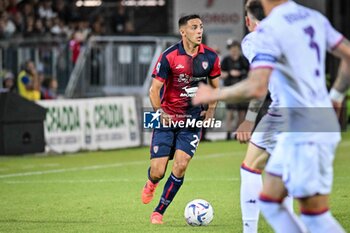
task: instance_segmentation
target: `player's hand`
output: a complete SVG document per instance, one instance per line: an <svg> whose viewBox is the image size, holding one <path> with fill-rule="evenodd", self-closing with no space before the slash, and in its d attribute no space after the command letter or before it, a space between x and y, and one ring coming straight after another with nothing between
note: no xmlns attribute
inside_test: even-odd
<svg viewBox="0 0 350 233"><path fill-rule="evenodd" d="M339 119L341 114L342 104L342 102L339 102L332 100L332 103L335 111L338 118Z"/></svg>
<svg viewBox="0 0 350 233"><path fill-rule="evenodd" d="M204 121L207 121L215 117L214 116L215 111L210 109L206 110L208 111L202 111L206 113L205 114L204 117L205 115Z"/></svg>
<svg viewBox="0 0 350 233"><path fill-rule="evenodd" d="M238 70L234 69L230 71L230 75L234 77L237 77L241 76L241 72Z"/></svg>
<svg viewBox="0 0 350 233"><path fill-rule="evenodd" d="M169 126L170 126L170 123L172 120L171 116L163 111L164 110L161 110L161 114L160 118L161 116L161 121L162 125Z"/></svg>
<svg viewBox="0 0 350 233"><path fill-rule="evenodd" d="M215 98L217 95L217 91L212 88L211 86L200 83L197 91L195 97L192 98L192 104L194 105L205 104L210 102L216 100Z"/></svg>
<svg viewBox="0 0 350 233"><path fill-rule="evenodd" d="M244 120L239 126L236 131L236 139L241 143L245 143L249 142L249 141L251 137L251 133L253 129L254 125L254 123L250 121Z"/></svg>

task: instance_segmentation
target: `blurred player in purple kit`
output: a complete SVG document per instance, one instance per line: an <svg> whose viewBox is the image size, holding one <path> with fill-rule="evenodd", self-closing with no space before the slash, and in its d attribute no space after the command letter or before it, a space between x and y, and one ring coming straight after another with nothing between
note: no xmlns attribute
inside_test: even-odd
<svg viewBox="0 0 350 233"><path fill-rule="evenodd" d="M216 100L226 100L237 102L255 98L261 98L266 94L268 83L272 82L278 87L277 94L283 113L286 128L277 136L277 143L265 168L266 173L260 198L260 208L263 214L275 232L286 233L302 232L321 233L341 233L345 232L341 225L336 221L329 210L329 197L333 180L333 163L335 150L340 139L340 128L332 104L338 105L343 100L345 91L350 87L350 42L332 27L327 18L316 11L287 0L262 0L264 11L267 16L258 27L256 41L256 55L253 59L248 79L237 85L214 92L210 87L204 85L199 87L196 97L193 101L194 104L210 102ZM338 76L329 96L325 81L325 67L326 49L342 59ZM298 199L301 209L301 217L291 214L282 202L288 193ZM282 169L282 174L276 173Z"/></svg>
<svg viewBox="0 0 350 233"><path fill-rule="evenodd" d="M154 70L152 83L149 96L154 110L161 115L161 122L162 126L171 125L171 122L186 121L188 119L204 120L205 121L214 119L213 118L217 101L210 102L208 107L198 106L193 106L191 100L196 94L200 82L209 83L212 88L217 89L219 86L220 66L220 62L218 57L214 50L202 44L203 30L203 23L198 15L188 15L179 18L179 30L182 37L181 41L164 51L159 58ZM171 174L165 184L160 201L151 216L151 224L163 224L163 215L183 183L185 172L190 161L195 152L200 140L201 128L193 127L172 127L168 128L162 127L154 130L150 149L151 157L151 163L148 173L148 179L142 191L142 203L147 204L153 199L156 187L165 174L169 160L174 159L174 161Z"/></svg>
<svg viewBox="0 0 350 233"><path fill-rule="evenodd" d="M278 107L279 103L277 93L278 87L271 81L268 87L271 99L267 112L257 124L252 135L251 134L258 114L264 103L265 97L258 99L254 99L250 101L245 121L239 126L236 132L236 137L239 142L244 143L249 142L248 148L245 157L241 166L241 188L240 192L243 229L243 233L254 233L258 232L259 209L258 204L259 194L262 188L262 172L266 164L269 157L276 145L276 138L284 124L284 118L280 116L282 114ZM242 50L244 55L251 63L256 55L257 34L256 29L260 22L264 17L264 11L260 0L248 0L246 4L246 25L250 33L246 35L242 41ZM284 202L292 212L293 210L293 198L288 196Z"/></svg>

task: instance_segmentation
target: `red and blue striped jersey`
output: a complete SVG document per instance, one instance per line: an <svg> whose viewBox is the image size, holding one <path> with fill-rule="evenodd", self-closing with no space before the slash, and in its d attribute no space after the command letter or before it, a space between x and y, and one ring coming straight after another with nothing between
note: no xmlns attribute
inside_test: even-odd
<svg viewBox="0 0 350 233"><path fill-rule="evenodd" d="M202 109L201 106L193 106L191 103L191 98L195 96L199 83L202 82L207 83L208 79L213 79L219 77L221 74L219 57L214 50L203 44L199 44L199 49L197 54L193 56L188 55L185 51L182 41L180 41L163 52L159 58L157 63L154 68L152 77L164 83L161 93L161 107L166 113L172 116L173 120L182 120L185 118L198 119Z"/></svg>

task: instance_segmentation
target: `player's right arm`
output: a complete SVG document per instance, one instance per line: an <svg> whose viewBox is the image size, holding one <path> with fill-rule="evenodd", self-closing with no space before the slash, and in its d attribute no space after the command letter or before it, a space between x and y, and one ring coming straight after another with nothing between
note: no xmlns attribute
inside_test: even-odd
<svg viewBox="0 0 350 233"><path fill-rule="evenodd" d="M152 83L149 92L149 96L153 109L156 111L160 109L161 109L161 102L160 91L163 86L163 82L162 82L157 79L153 78L152 81Z"/></svg>
<svg viewBox="0 0 350 233"><path fill-rule="evenodd" d="M168 73L170 72L170 68L169 63L165 55L163 53L159 58L157 63L153 70L152 77L153 77L151 86L149 92L149 96L151 104L155 112L156 111L160 111L161 115L161 123L165 123L170 121L170 116L164 112L162 108L161 107L161 97L160 93L165 81L168 77Z"/></svg>
<svg viewBox="0 0 350 233"><path fill-rule="evenodd" d="M341 43L334 49L332 53L336 56L341 58L341 63L338 70L338 74L336 79L331 90L331 97L333 101L341 103L344 97L347 90L350 86L350 43L347 39L343 39Z"/></svg>

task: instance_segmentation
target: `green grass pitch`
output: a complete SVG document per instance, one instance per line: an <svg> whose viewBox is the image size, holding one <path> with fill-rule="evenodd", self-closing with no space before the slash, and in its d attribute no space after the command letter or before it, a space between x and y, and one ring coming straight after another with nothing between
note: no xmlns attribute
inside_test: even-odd
<svg viewBox="0 0 350 233"><path fill-rule="evenodd" d="M240 180L239 175L239 168L245 152L246 145L241 145L236 142L213 142L200 144L198 150L187 171L184 184L164 216L164 225L156 226L150 225L149 218L159 199L165 179L161 183L156 193L156 198L149 205L142 205L140 198L141 189L146 180L146 172L149 165L149 148L143 148L49 156L0 157L0 232L113 232L177 232L218 232L222 233L229 232L235 233L242 231L240 218L239 195ZM348 232L350 232L350 177L349 173L350 165L350 133L343 134L343 140L338 149L335 164L335 175L333 191L331 198L331 207L334 215L338 219ZM210 202L213 206L215 214L213 222L208 227L191 227L186 225L183 215L185 205L190 201L197 198L201 198ZM273 232L261 217L259 228L262 233Z"/></svg>

